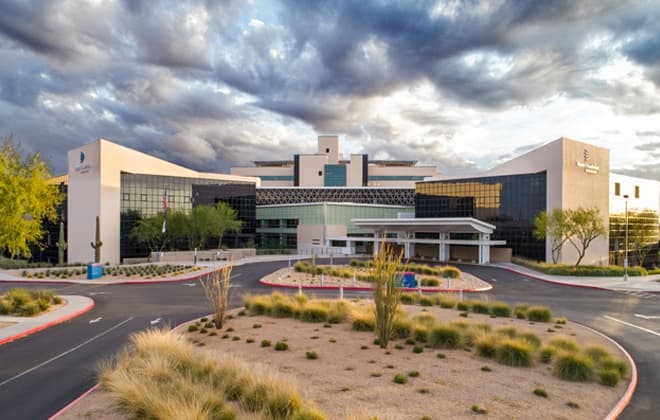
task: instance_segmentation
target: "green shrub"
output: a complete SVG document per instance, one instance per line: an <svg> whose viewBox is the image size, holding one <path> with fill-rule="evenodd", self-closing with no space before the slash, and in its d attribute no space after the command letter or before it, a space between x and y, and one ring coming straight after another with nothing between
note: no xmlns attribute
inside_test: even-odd
<svg viewBox="0 0 660 420"><path fill-rule="evenodd" d="M547 398L547 392L543 389L539 388L535 388L537 389L534 389L533 394L540 397Z"/></svg>
<svg viewBox="0 0 660 420"><path fill-rule="evenodd" d="M329 315L329 309L321 304L317 303L308 303L300 310L299 317L302 321L311 322L327 322Z"/></svg>
<svg viewBox="0 0 660 420"><path fill-rule="evenodd" d="M618 371L613 369L607 369L599 372L599 378L602 385L613 387L617 385L620 380L620 375Z"/></svg>
<svg viewBox="0 0 660 420"><path fill-rule="evenodd" d="M351 316L352 319L351 324L353 330L358 331L375 331L375 318L373 313L357 313L353 312Z"/></svg>
<svg viewBox="0 0 660 420"><path fill-rule="evenodd" d="M415 325L413 329L413 337L414 341L419 342L427 342L428 339L429 329L428 327L421 325Z"/></svg>
<svg viewBox="0 0 660 420"><path fill-rule="evenodd" d="M446 325L432 327L428 335L428 341L431 346L435 348L454 348L458 347L461 341L461 336L458 327Z"/></svg>
<svg viewBox="0 0 660 420"><path fill-rule="evenodd" d="M277 341L274 347L274 349L277 351L284 351L288 349L288 345L287 343L282 341Z"/></svg>
<svg viewBox="0 0 660 420"><path fill-rule="evenodd" d="M618 372L621 377L628 377L630 372L630 368L628 363L625 360L611 356L609 356L602 359L599 364L599 368L603 370L614 370Z"/></svg>
<svg viewBox="0 0 660 420"><path fill-rule="evenodd" d="M447 266L442 269L442 277L456 279L454 278L458 278L461 276L461 272L458 268L449 266Z"/></svg>
<svg viewBox="0 0 660 420"><path fill-rule="evenodd" d="M557 352L558 351L556 347L547 345L541 348L539 352L539 360L543 363L550 363Z"/></svg>
<svg viewBox="0 0 660 420"><path fill-rule="evenodd" d="M527 309L527 320L535 322L551 322L552 318L552 313L550 309L546 307L542 306L532 306Z"/></svg>
<svg viewBox="0 0 660 420"><path fill-rule="evenodd" d="M418 354L423 352L423 347L421 346L414 346L412 350L412 352Z"/></svg>
<svg viewBox="0 0 660 420"><path fill-rule="evenodd" d="M469 311L470 309L470 302L468 301L458 301L456 305L456 309L459 311Z"/></svg>
<svg viewBox="0 0 660 420"><path fill-rule="evenodd" d="M511 315L511 309L508 304L507 304L503 302L493 302L490 306L490 313L495 316L498 317L510 317Z"/></svg>
<svg viewBox="0 0 660 420"><path fill-rule="evenodd" d="M248 301L248 306L247 308L251 314L256 315L262 315L270 313L272 305L270 298L266 296L255 296Z"/></svg>
<svg viewBox="0 0 660 420"><path fill-rule="evenodd" d="M271 341L266 339L263 339L261 342L260 346L263 347L270 347L271 343Z"/></svg>
<svg viewBox="0 0 660 420"><path fill-rule="evenodd" d="M419 302L419 294L415 293L402 293L400 296L400 301L402 304L409 305L415 304Z"/></svg>
<svg viewBox="0 0 660 420"><path fill-rule="evenodd" d="M393 337L391 338L397 339L401 339L408 338L412 334L413 326L412 322L406 318L398 317L394 320L393 329Z"/></svg>
<svg viewBox="0 0 660 420"><path fill-rule="evenodd" d="M270 315L277 318L288 318L296 316L296 310L297 308L295 303L287 299L285 300L274 300L270 309Z"/></svg>
<svg viewBox="0 0 660 420"><path fill-rule="evenodd" d="M347 302L340 300L336 301L332 301L329 308L327 321L333 324L337 324L345 321L349 317L350 311L349 305Z"/></svg>
<svg viewBox="0 0 660 420"><path fill-rule="evenodd" d="M496 349L496 360L500 363L511 366L524 367L529 367L533 365L534 352L532 346L527 342L520 339L505 338L498 342Z"/></svg>
<svg viewBox="0 0 660 420"><path fill-rule="evenodd" d="M408 381L408 379L406 375L402 374L396 374L393 379L393 382L399 384L406 384Z"/></svg>
<svg viewBox="0 0 660 420"><path fill-rule="evenodd" d="M439 304L441 308L449 309L453 309L457 305L458 299L454 296L449 296L451 295L445 296L441 295L439 298Z"/></svg>
<svg viewBox="0 0 660 420"><path fill-rule="evenodd" d="M498 337L493 334L484 334L476 338L475 345L478 356L489 358L494 358L496 355L497 346L498 342Z"/></svg>
<svg viewBox="0 0 660 420"><path fill-rule="evenodd" d="M558 377L565 380L581 382L590 380L593 376L594 372L593 364L589 358L583 355L563 352L563 353L558 354L553 362L553 373Z"/></svg>
<svg viewBox="0 0 660 420"><path fill-rule="evenodd" d="M582 353L591 359L594 364L598 364L604 359L610 357L610 353L603 346L597 345L590 345L582 349Z"/></svg>
<svg viewBox="0 0 660 420"><path fill-rule="evenodd" d="M527 317L527 312L529 308L529 304L525 303L519 303L514 306L514 314L516 318L521 319L526 319Z"/></svg>
<svg viewBox="0 0 660 420"><path fill-rule="evenodd" d="M436 278L432 277L422 277L420 280L421 286L428 287L436 287L440 286L440 280Z"/></svg>
<svg viewBox="0 0 660 420"><path fill-rule="evenodd" d="M485 314L489 314L490 312L490 306L487 302L477 301L479 300L474 300L470 302L471 309L473 313Z"/></svg>
<svg viewBox="0 0 660 420"><path fill-rule="evenodd" d="M517 337L527 342L535 349L539 348L541 345L541 340L536 334L529 332L525 332L517 335Z"/></svg>
<svg viewBox="0 0 660 420"><path fill-rule="evenodd" d="M419 304L422 306L429 307L434 305L434 299L431 297L424 295L423 295L419 297Z"/></svg>
<svg viewBox="0 0 660 420"><path fill-rule="evenodd" d="M17 308L17 312L19 316L31 316L35 315L41 311L40 308L39 303L36 301L30 301Z"/></svg>
<svg viewBox="0 0 660 420"><path fill-rule="evenodd" d="M507 337L511 338L515 338L518 334L517 328L513 327L501 327L496 330L497 334Z"/></svg>
<svg viewBox="0 0 660 420"><path fill-rule="evenodd" d="M559 336L552 339L548 342L548 345L564 351L573 353L578 351L578 346L576 342L572 339L567 337Z"/></svg>
<svg viewBox="0 0 660 420"><path fill-rule="evenodd" d="M307 351L305 354L307 359L314 360L318 359L318 354L314 351Z"/></svg>
<svg viewBox="0 0 660 420"><path fill-rule="evenodd" d="M411 377L419 377L420 375L419 371L413 370L415 371L412 371L408 372L408 376Z"/></svg>

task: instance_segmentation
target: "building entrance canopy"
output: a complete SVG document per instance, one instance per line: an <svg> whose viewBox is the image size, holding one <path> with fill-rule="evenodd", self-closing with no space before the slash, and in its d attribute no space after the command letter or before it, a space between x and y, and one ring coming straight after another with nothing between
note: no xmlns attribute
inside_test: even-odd
<svg viewBox="0 0 660 420"><path fill-rule="evenodd" d="M478 263L483 264L490 262L490 245L505 245L506 241L490 239L490 235L494 232L495 226L473 218L393 218L391 219L351 219L352 223L366 230L372 231L374 235L372 238L340 238L347 241L347 247L351 246L350 242L360 240L374 243L373 249L374 254L378 254L379 244L383 241L399 243L404 245L404 258L410 258L414 253L414 244L438 244L438 261L448 261L450 257L450 245L478 246ZM470 234L479 235L474 239L451 239L451 233ZM437 233L439 238L416 238L416 233ZM398 237L387 237L388 233L396 233Z"/></svg>

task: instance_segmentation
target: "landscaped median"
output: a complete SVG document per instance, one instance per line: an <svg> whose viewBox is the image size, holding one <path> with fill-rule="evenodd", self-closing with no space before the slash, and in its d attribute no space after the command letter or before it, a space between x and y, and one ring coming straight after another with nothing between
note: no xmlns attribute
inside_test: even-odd
<svg viewBox="0 0 660 420"><path fill-rule="evenodd" d="M52 305L60 305L62 301L61 297L55 295L52 291L43 289L30 290L21 288L10 289L0 296L0 315L27 317L35 316L50 309Z"/></svg>
<svg viewBox="0 0 660 420"><path fill-rule="evenodd" d="M293 267L281 269L262 278L260 282L265 285L275 287L311 289L337 289L341 287L347 290L371 290L373 286L372 274L370 270L371 261L352 260L349 265L318 265L304 261L296 263ZM402 278L404 273L415 273L415 284L411 287L404 287L404 289L420 289L424 292L455 291L473 292L490 290L492 286L475 276L462 272L454 266L433 266L418 264L409 264L399 266Z"/></svg>
<svg viewBox="0 0 660 420"><path fill-rule="evenodd" d="M486 414L499 418L567 418L604 419L626 391L631 369L620 350L604 337L553 314L548 308L522 304L512 308L504 303L479 300L461 301L455 296L431 296L432 305L412 301L397 312L394 335L387 348L382 348L373 331L376 323L372 300L329 300L277 293L247 296L242 310L234 310L222 329L216 329L211 319L201 318L178 327L172 334L160 330L135 334L126 350L100 370L101 388L60 417L131 418L265 418L282 419L455 418Z"/></svg>

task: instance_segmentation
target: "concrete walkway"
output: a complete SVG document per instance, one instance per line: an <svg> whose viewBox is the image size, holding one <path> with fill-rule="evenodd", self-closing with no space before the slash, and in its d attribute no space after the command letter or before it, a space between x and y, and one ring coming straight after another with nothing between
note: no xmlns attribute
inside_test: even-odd
<svg viewBox="0 0 660 420"><path fill-rule="evenodd" d="M90 298L82 296L70 296L62 295L65 304L56 309L36 316L28 317L0 316L0 322L14 324L0 329L0 345L10 342L45 329L76 317L90 310L94 307L94 301Z"/></svg>
<svg viewBox="0 0 660 420"><path fill-rule="evenodd" d="M640 276L633 277L629 276L627 281L624 281L623 277L588 277L566 276L551 275L543 273L518 265L510 263L498 263L491 266L499 267L527 277L548 282L569 286L634 292L660 293L660 275Z"/></svg>

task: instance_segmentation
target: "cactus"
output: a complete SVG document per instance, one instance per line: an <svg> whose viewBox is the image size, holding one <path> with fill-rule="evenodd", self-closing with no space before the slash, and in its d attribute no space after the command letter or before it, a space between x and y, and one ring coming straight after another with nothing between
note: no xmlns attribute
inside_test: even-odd
<svg viewBox="0 0 660 420"><path fill-rule="evenodd" d="M57 243L56 243L58 250L58 265L63 266L64 264L64 254L68 246L66 241L64 239L64 224L61 220L60 225L59 238Z"/></svg>
<svg viewBox="0 0 660 420"><path fill-rule="evenodd" d="M96 231L95 242L91 242L90 244L93 249L94 247L95 253L95 263L100 263L101 257L101 248L103 244L101 240L100 239L100 229L99 218L100 217L96 216Z"/></svg>

